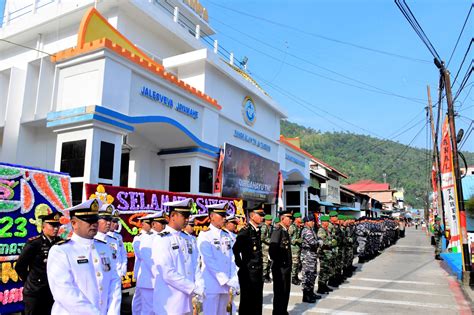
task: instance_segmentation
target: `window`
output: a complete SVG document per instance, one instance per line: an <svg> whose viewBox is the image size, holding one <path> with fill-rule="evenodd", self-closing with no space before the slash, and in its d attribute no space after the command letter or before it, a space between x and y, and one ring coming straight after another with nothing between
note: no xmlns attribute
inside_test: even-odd
<svg viewBox="0 0 474 315"><path fill-rule="evenodd" d="M67 173L72 177L83 177L84 175L85 152L86 148L86 140L81 140L77 141L66 142L62 143L61 158L61 162L60 171Z"/></svg>
<svg viewBox="0 0 474 315"><path fill-rule="evenodd" d="M112 180L113 179L114 157L114 153L115 145L107 142L101 141L100 151L99 170L99 178Z"/></svg>
<svg viewBox="0 0 474 315"><path fill-rule="evenodd" d="M191 165L181 166L170 167L169 178L169 191L174 192L190 192L191 170Z"/></svg>
<svg viewBox="0 0 474 315"><path fill-rule="evenodd" d="M199 173L199 192L203 193L207 193L211 194L213 191L213 169L211 168L200 166Z"/></svg>
<svg viewBox="0 0 474 315"><path fill-rule="evenodd" d="M300 192L298 191L287 191L286 194L286 206L300 206Z"/></svg>
<svg viewBox="0 0 474 315"><path fill-rule="evenodd" d="M72 184L71 182L72 198L72 202L73 206L80 204L82 202L83 188L83 183L81 182L73 182Z"/></svg>
<svg viewBox="0 0 474 315"><path fill-rule="evenodd" d="M120 179L120 186L127 187L128 187L128 177L129 169L130 153L128 152L124 153L122 153L121 160Z"/></svg>

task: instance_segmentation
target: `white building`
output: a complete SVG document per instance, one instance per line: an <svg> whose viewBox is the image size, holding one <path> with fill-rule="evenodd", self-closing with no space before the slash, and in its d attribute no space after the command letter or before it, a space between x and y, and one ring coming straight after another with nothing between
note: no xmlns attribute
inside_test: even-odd
<svg viewBox="0 0 474 315"><path fill-rule="evenodd" d="M309 179L309 157L293 147L280 143L280 120L286 116L284 112L233 59L232 55L223 58L217 42L210 38L215 33L207 21L208 12L196 1L164 0L95 1L89 0L25 1L7 0L3 24L0 30L0 47L0 161L71 173L73 197L76 203L83 198L83 183L96 183L212 195L220 149L228 143L280 164L287 191L299 192L299 210L305 212Z"/></svg>

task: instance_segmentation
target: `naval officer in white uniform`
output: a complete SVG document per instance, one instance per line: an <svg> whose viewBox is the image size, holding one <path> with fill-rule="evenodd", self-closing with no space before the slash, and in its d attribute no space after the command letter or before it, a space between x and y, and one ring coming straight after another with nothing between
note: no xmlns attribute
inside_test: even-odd
<svg viewBox="0 0 474 315"><path fill-rule="evenodd" d="M202 296L203 292L203 288L199 281L198 252L189 236L181 230L186 226L191 211L192 201L191 197L181 201L163 203L163 206L169 207L169 217L168 224L163 232L154 238L152 246L152 256L156 277L154 289L154 313L157 315L174 315L191 314L193 310L192 303L193 295Z"/></svg>
<svg viewBox="0 0 474 315"><path fill-rule="evenodd" d="M124 245L123 241L123 237L117 229L119 226L120 216L120 212L112 205L111 205L114 209L110 226L110 230L106 234L111 237L117 241L118 245L117 252L118 250L118 265L119 275L122 277L126 275L127 271L127 267L128 261L127 252Z"/></svg>
<svg viewBox="0 0 474 315"><path fill-rule="evenodd" d="M229 232L223 229L227 214L228 202L206 206L209 212L210 222L208 231L201 231L197 239L197 243L202 262L201 271L201 276L204 283L205 291L203 306L203 313L206 315L218 315L227 313L226 308L229 301L229 295L232 289L233 294L237 293L239 289L238 277L232 249L234 243Z"/></svg>
<svg viewBox="0 0 474 315"><path fill-rule="evenodd" d="M93 239L97 232L97 227L99 203L98 199L92 199L69 209L72 227L74 232L71 239L61 242L51 248L47 264L47 275L51 291L55 301L52 310L51 314L82 314L86 315L95 314L105 315L120 314L121 298L121 282L113 262L111 248L106 243Z"/></svg>
<svg viewBox="0 0 474 315"><path fill-rule="evenodd" d="M151 230L151 220L148 215L138 218L141 223L141 229L140 233L134 237L132 245L134 250L135 259L134 270L134 277L136 280L135 292L132 301L132 314L142 314L142 312L146 312L150 308L149 304L153 304L153 301L146 297L150 295L145 291L149 291L153 292L153 288L152 275L147 268L143 268L151 258L151 246L153 234Z"/></svg>

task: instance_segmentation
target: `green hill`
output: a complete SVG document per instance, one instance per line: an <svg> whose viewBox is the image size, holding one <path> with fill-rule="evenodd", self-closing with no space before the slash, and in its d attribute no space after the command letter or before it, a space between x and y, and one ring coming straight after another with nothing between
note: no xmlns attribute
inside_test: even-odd
<svg viewBox="0 0 474 315"><path fill-rule="evenodd" d="M387 182L391 184L391 188L405 188L405 202L417 208L423 208L423 203L419 197L426 196L426 192L431 190L430 178L431 162L431 153L426 150L407 146L394 141L380 139L369 136L345 132L322 132L286 121L281 121L281 133L286 137L301 137L301 147L316 157L322 160L349 176L341 181L345 184L352 183L362 179L371 179L383 183L383 173L386 173ZM474 164L474 153L463 152L469 165Z"/></svg>

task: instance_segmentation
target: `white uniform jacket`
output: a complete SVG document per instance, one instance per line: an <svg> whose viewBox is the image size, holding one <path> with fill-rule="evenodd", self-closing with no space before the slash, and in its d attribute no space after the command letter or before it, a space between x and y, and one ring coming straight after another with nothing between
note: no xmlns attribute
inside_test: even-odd
<svg viewBox="0 0 474 315"><path fill-rule="evenodd" d="M140 245L144 236L148 234L149 233L142 229L140 234L136 235L133 240L132 242L132 246L134 251L134 258L135 256L134 263L134 268L133 270L134 274L134 278L137 279L137 277L140 272L141 264L140 249Z"/></svg>
<svg viewBox="0 0 474 315"><path fill-rule="evenodd" d="M110 248L112 253L112 257L115 268L119 277L122 277L122 263L120 259L118 248L119 247L119 243L117 239L116 238L109 235L101 232L97 232L96 237L95 235L94 239L107 243L107 244Z"/></svg>
<svg viewBox="0 0 474 315"><path fill-rule="evenodd" d="M201 272L201 276L204 282L205 292L207 294L227 294L230 288L227 283L232 279L232 283L234 286L238 284L238 280L237 271L232 250L233 242L229 232L217 228L210 224L209 226L209 230L200 232L197 241L198 248L202 261Z"/></svg>
<svg viewBox="0 0 474 315"><path fill-rule="evenodd" d="M153 239L158 236L156 232L151 231L141 236L138 250L139 254L140 263L140 267L138 271L135 275L136 281L136 287L151 289L154 287L154 280L155 276L153 272L152 249Z"/></svg>
<svg viewBox="0 0 474 315"><path fill-rule="evenodd" d="M192 312L192 293L196 286L195 282L199 271L198 264L198 252L189 236L183 232L175 230L167 225L164 231L153 239L152 250L152 256L156 278L154 290L154 311L156 315L169 314L183 314Z"/></svg>
<svg viewBox="0 0 474 315"><path fill-rule="evenodd" d="M118 267L120 274L121 277L125 276L127 271L127 267L128 259L126 250L124 245L122 236L117 232L109 232L106 234L117 240L118 246L117 250L118 252L118 259L119 265Z"/></svg>
<svg viewBox="0 0 474 315"><path fill-rule="evenodd" d="M52 314L105 314L120 314L121 298L121 281L117 274L112 258L112 253L109 245L100 241L92 239L86 239L73 234L70 240L53 246L50 250L47 265L47 275L50 288L55 301L52 310Z"/></svg>

